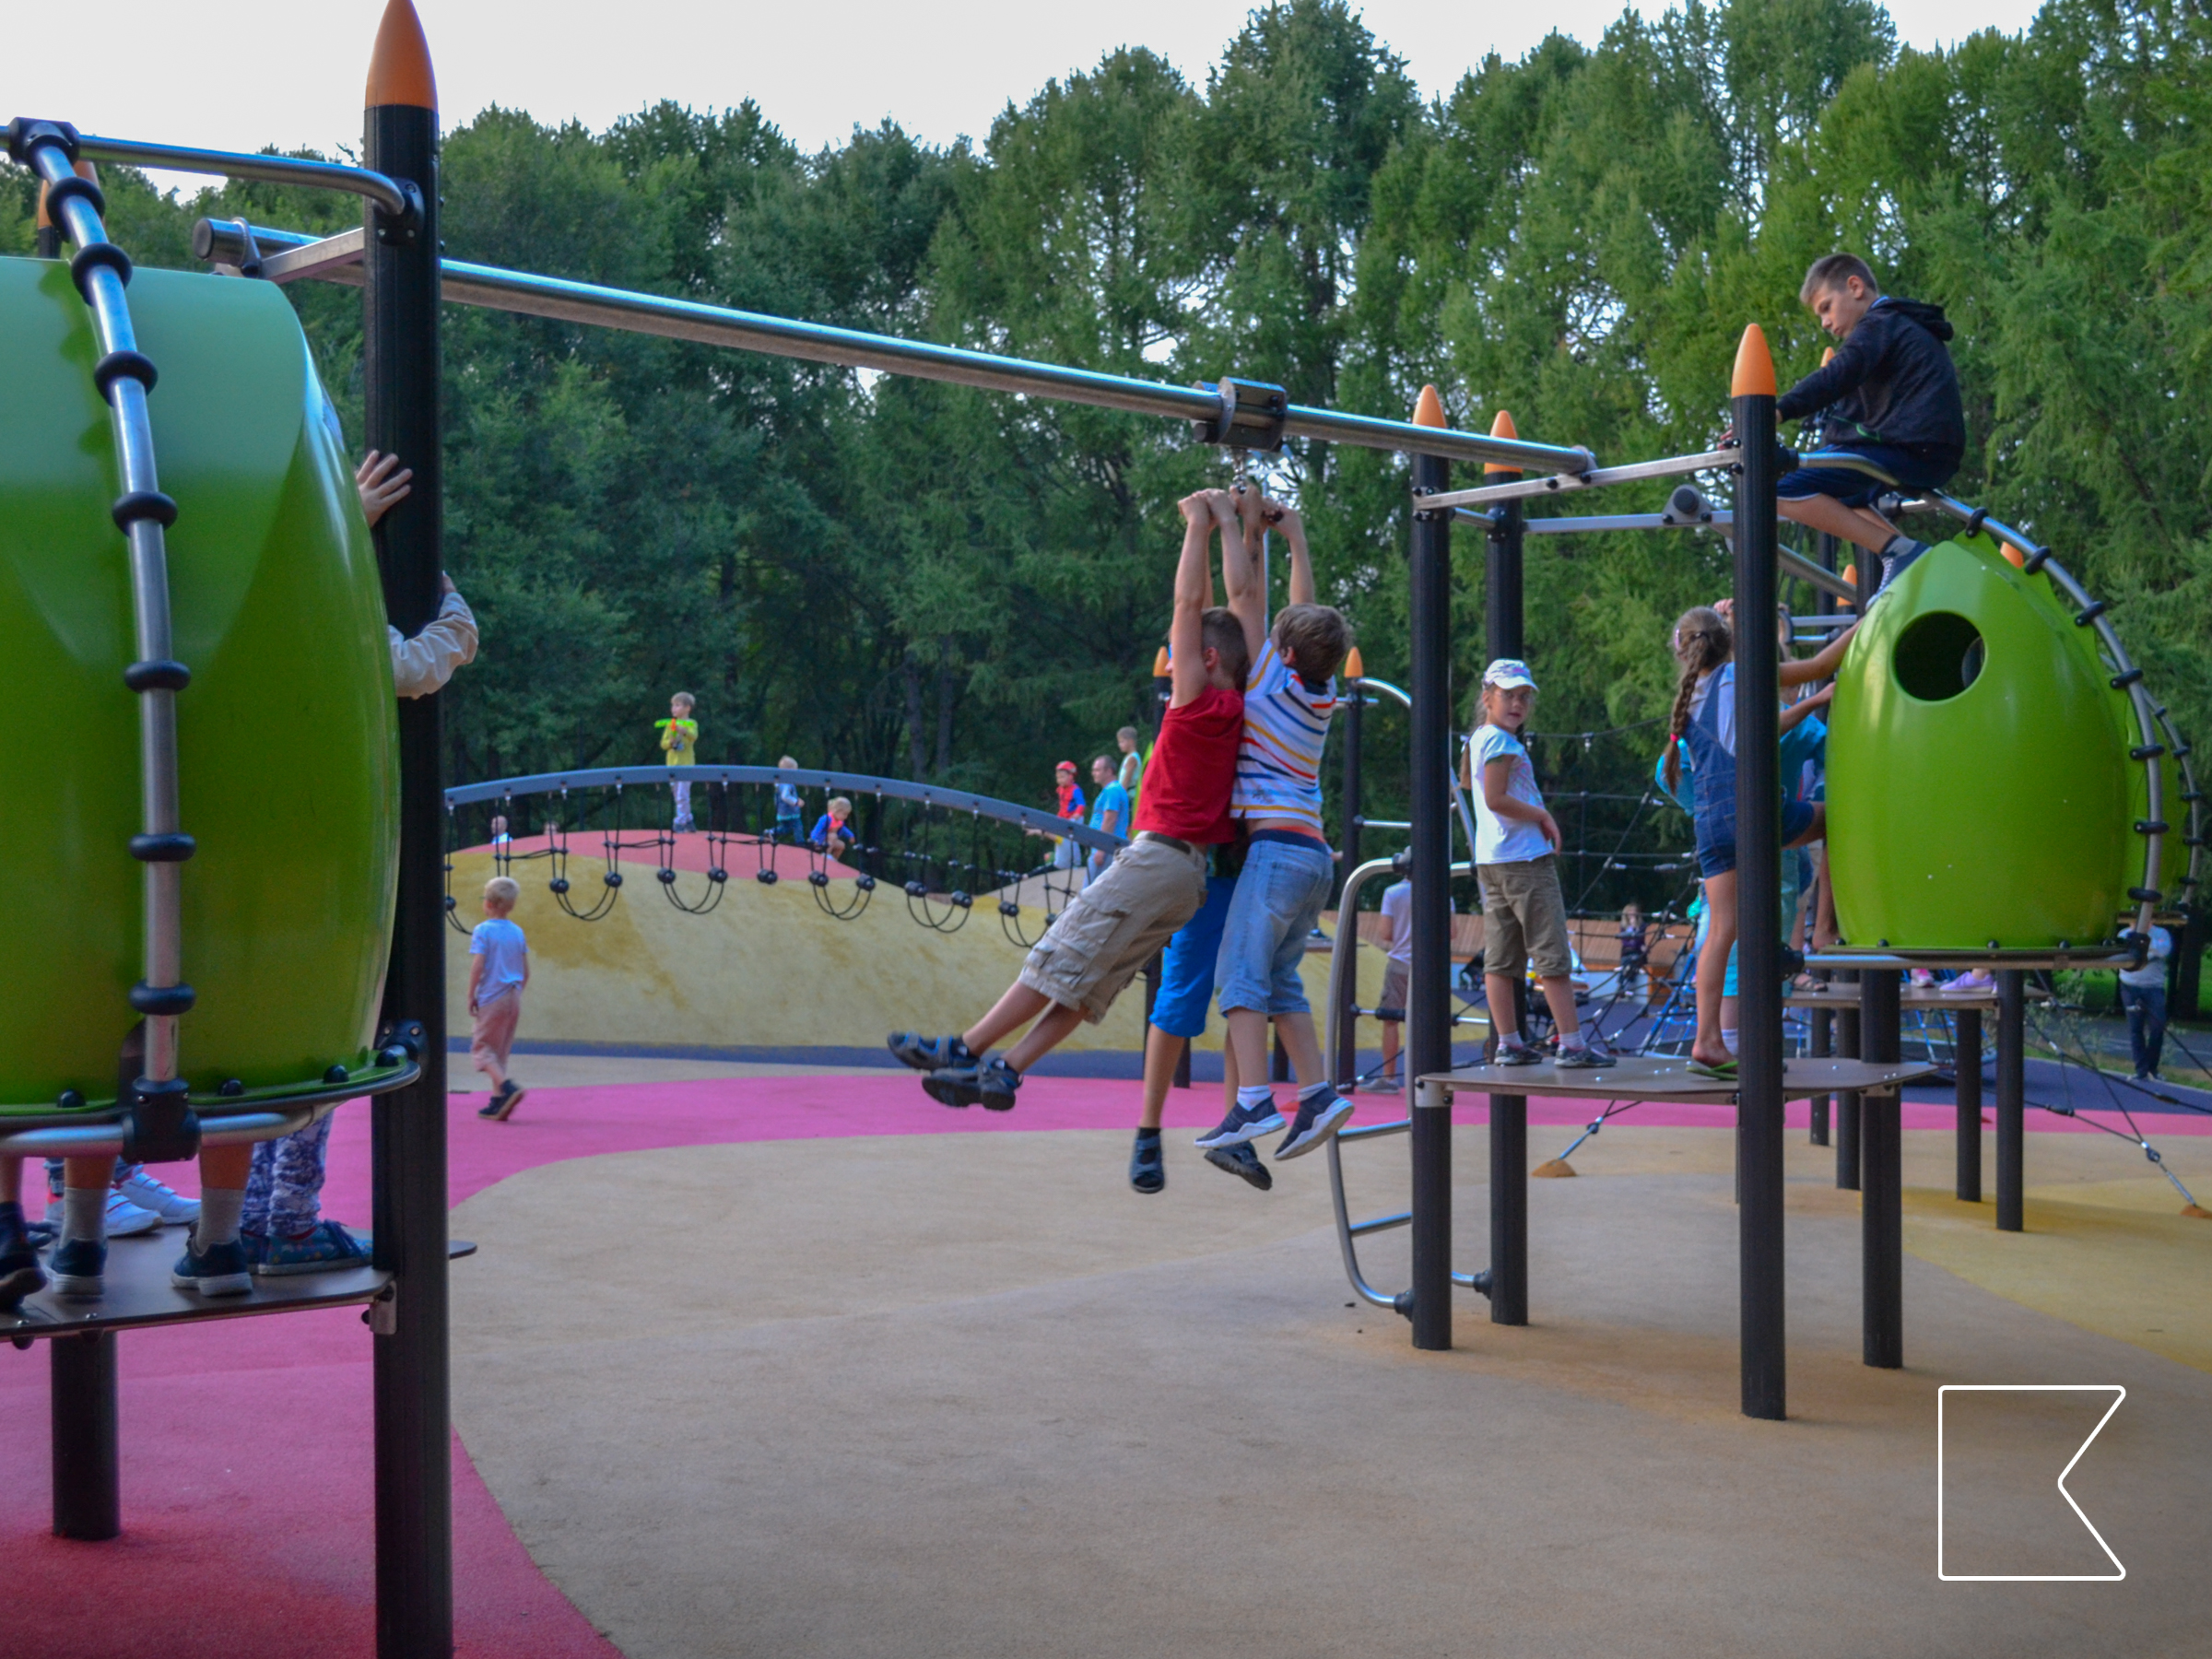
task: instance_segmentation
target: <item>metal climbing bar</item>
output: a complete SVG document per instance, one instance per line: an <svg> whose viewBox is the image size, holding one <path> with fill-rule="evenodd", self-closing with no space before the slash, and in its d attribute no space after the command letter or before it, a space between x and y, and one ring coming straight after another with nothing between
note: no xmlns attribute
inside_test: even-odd
<svg viewBox="0 0 2212 1659"><path fill-rule="evenodd" d="M1422 498L1424 510L1437 511L1539 497L1634 481L1682 476L1700 471L1734 468L1741 460L1740 451L1733 447L1603 468L1594 465L1554 467L1546 476L1461 490L1439 492Z"/></svg>
<svg viewBox="0 0 2212 1659"><path fill-rule="evenodd" d="M724 347L1193 422L1212 430L1225 418L1225 394L1216 387L1180 387L1058 364L1052 364L446 259L441 265L445 300ZM1590 451L1286 404L1275 428L1281 435L1394 452L1588 475L1596 465ZM194 229L194 247L202 258L236 265L248 242L294 248L317 240L294 233L208 220ZM322 279L359 284L360 268L334 263L313 273Z"/></svg>
<svg viewBox="0 0 2212 1659"><path fill-rule="evenodd" d="M130 1004L144 1020L144 1054L126 1117L126 1138L142 1150L171 1158L189 1156L197 1146L197 1130L179 1072L179 1019L194 1006L194 994L182 976L182 865L195 850L180 821L174 695L189 683L190 670L173 658L165 535L177 506L159 490L147 398L157 378L155 365L138 350L125 291L133 269L126 254L105 237L101 191L73 170L80 149L72 131L60 124L17 122L8 130L10 154L45 182L50 214L78 250L69 269L91 318L101 353L91 376L110 409L122 491L111 512L127 541L136 659L124 672L125 684L139 696L141 831L129 844L143 868L143 980L129 992Z"/></svg>
<svg viewBox="0 0 2212 1659"><path fill-rule="evenodd" d="M404 218L415 209L414 187L371 170L338 163L265 154L251 155L79 134L76 138L76 153L86 159L174 171L182 171L347 193L371 200L388 216Z"/></svg>

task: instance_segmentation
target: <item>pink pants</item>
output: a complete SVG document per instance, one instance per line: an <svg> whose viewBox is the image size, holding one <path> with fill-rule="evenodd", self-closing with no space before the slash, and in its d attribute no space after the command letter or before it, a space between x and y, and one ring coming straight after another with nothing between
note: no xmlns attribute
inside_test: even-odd
<svg viewBox="0 0 2212 1659"><path fill-rule="evenodd" d="M511 989L489 1003L480 1003L474 1019L470 1053L476 1069L500 1080L505 1075L517 1028L523 994L519 987Z"/></svg>

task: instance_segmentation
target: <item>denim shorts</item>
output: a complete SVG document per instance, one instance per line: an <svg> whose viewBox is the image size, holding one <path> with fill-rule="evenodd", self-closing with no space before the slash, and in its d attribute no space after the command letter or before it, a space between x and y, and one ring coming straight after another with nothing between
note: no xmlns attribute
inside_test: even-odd
<svg viewBox="0 0 2212 1659"><path fill-rule="evenodd" d="M1300 970L1308 940L1330 895L1335 864L1324 843L1309 838L1263 839L1265 831L1253 837L1225 919L1217 971L1222 1012L1249 1007L1275 1015L1310 1011Z"/></svg>
<svg viewBox="0 0 2212 1659"><path fill-rule="evenodd" d="M1732 798L1724 812L1700 813L1696 821L1698 862L1700 877L1707 877L1732 872L1737 867L1736 821ZM1811 803L1791 800L1781 803L1779 810L1780 841L1784 847L1804 834L1812 824L1815 810Z"/></svg>
<svg viewBox="0 0 2212 1659"><path fill-rule="evenodd" d="M1876 443L1840 443L1822 447L1852 453L1884 469L1896 478L1898 487L1912 490L1936 488L1948 480L1959 468L1960 458L1945 451L1933 452ZM1777 498L1787 500L1828 495L1851 507L1867 506L1893 486L1882 484L1856 471L1841 468L1798 468L1785 474L1777 483Z"/></svg>
<svg viewBox="0 0 2212 1659"><path fill-rule="evenodd" d="M1162 974L1148 1023L1170 1035L1193 1041L1205 1032L1213 994L1220 943L1236 882L1234 877L1208 877L1206 900L1196 913L1171 937L1162 952Z"/></svg>

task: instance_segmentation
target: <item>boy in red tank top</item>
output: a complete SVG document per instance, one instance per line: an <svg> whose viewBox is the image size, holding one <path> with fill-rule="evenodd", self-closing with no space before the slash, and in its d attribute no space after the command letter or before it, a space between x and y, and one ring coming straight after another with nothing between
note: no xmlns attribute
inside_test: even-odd
<svg viewBox="0 0 2212 1659"><path fill-rule="evenodd" d="M1017 980L986 1015L962 1033L932 1038L911 1032L892 1033L888 1044L903 1064L926 1073L925 1091L947 1105L1009 1110L1024 1073L1086 1020L1097 1024L1136 972L1199 909L1206 892L1206 848L1234 837L1229 805L1244 724L1242 688L1249 655L1242 625L1229 610L1209 606L1214 591L1207 547L1217 530L1226 538L1239 533L1235 500L1227 491L1207 489L1180 502L1186 527L1175 581L1171 641L1171 693L1135 813L1135 836L1060 916L1030 954ZM989 1055L991 1047L1026 1025L1030 1029L1005 1056Z"/></svg>

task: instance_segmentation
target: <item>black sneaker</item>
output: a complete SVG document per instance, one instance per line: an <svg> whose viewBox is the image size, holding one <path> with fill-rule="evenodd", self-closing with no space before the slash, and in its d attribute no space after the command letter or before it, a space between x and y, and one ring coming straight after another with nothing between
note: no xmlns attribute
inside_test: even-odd
<svg viewBox="0 0 2212 1659"><path fill-rule="evenodd" d="M1537 1065L1547 1057L1535 1046L1525 1043L1508 1043L1500 1041L1490 1064L1499 1066L1524 1066Z"/></svg>
<svg viewBox="0 0 2212 1659"><path fill-rule="evenodd" d="M1583 1069L1610 1067L1618 1064L1618 1056L1610 1049L1602 1037L1594 1032L1587 1034L1582 1046L1571 1048L1562 1046L1553 1064L1559 1069Z"/></svg>
<svg viewBox="0 0 2212 1659"><path fill-rule="evenodd" d="M1207 1150L1205 1155L1206 1161L1230 1173L1240 1177L1263 1192L1271 1190L1273 1182L1271 1174L1249 1143L1240 1143L1235 1145L1217 1147Z"/></svg>
<svg viewBox="0 0 2212 1659"><path fill-rule="evenodd" d="M1877 598L1915 561L1929 550L1929 544L1909 539L1904 549L1893 555L1884 555L1882 560L1882 575L1874 596Z"/></svg>
<svg viewBox="0 0 2212 1659"><path fill-rule="evenodd" d="M1022 1077L1001 1057L994 1056L985 1061L935 1069L923 1080L925 1092L945 1105L962 1108L979 1104L993 1112L1011 1110Z"/></svg>
<svg viewBox="0 0 2212 1659"><path fill-rule="evenodd" d="M171 1287L206 1296L247 1295L253 1288L251 1265L243 1244L237 1240L201 1247L194 1229L184 1253L174 1264L171 1274Z"/></svg>
<svg viewBox="0 0 2212 1659"><path fill-rule="evenodd" d="M478 1117L489 1121L505 1121L510 1118L526 1092L511 1078L493 1092L486 1104L477 1111Z"/></svg>
<svg viewBox="0 0 2212 1659"><path fill-rule="evenodd" d="M47 1279L38 1265L35 1247L18 1204L0 1205L0 1309L13 1309L26 1297L43 1288Z"/></svg>
<svg viewBox="0 0 2212 1659"><path fill-rule="evenodd" d="M1282 1128L1285 1122L1270 1099L1252 1107L1233 1106L1217 1129L1196 1138L1194 1145L1206 1149L1241 1145Z"/></svg>
<svg viewBox="0 0 2212 1659"><path fill-rule="evenodd" d="M974 1065L978 1060L958 1034L926 1038L915 1032L894 1032L888 1039L888 1051L907 1067L924 1072Z"/></svg>
<svg viewBox="0 0 2212 1659"><path fill-rule="evenodd" d="M1327 1088L1310 1099L1301 1099L1289 1133L1277 1148L1274 1155L1277 1160L1299 1157L1320 1147L1353 1115L1355 1106L1331 1088Z"/></svg>
<svg viewBox="0 0 2212 1659"><path fill-rule="evenodd" d="M1133 1188L1140 1194L1153 1194L1163 1190L1166 1183L1162 1142L1159 1130L1139 1130L1135 1136L1129 1167L1129 1180Z"/></svg>
<svg viewBox="0 0 2212 1659"><path fill-rule="evenodd" d="M58 1244L50 1259L48 1272L57 1293L66 1298L88 1300L100 1298L104 1292L104 1265L107 1250L105 1239L69 1239Z"/></svg>

